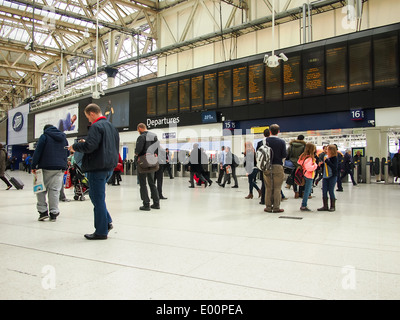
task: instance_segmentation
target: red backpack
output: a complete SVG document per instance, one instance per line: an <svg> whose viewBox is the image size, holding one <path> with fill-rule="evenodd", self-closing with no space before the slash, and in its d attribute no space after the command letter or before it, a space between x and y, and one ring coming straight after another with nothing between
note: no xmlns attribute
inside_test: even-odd
<svg viewBox="0 0 400 320"><path fill-rule="evenodd" d="M304 186L305 184L304 172L303 167L305 160L304 160L302 165L298 166L295 172L294 178L294 182L298 185L300 186Z"/></svg>

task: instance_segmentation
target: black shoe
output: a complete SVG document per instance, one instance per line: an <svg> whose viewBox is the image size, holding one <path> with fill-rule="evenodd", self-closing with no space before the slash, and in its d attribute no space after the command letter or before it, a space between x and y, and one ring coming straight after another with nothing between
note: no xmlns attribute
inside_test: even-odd
<svg viewBox="0 0 400 320"><path fill-rule="evenodd" d="M194 185L190 185L192 186L189 186L189 188L195 188Z"/></svg>
<svg viewBox="0 0 400 320"><path fill-rule="evenodd" d="M238 185L235 185L230 188L238 188Z"/></svg>
<svg viewBox="0 0 400 320"><path fill-rule="evenodd" d="M139 208L139 209L143 211L150 211L150 209L151 211L150 206L146 205L148 206L144 205Z"/></svg>
<svg viewBox="0 0 400 320"><path fill-rule="evenodd" d="M107 239L107 235L98 235L95 233L91 234L85 234L84 237L89 240L103 240Z"/></svg>
<svg viewBox="0 0 400 320"><path fill-rule="evenodd" d="M158 204L154 204L150 206L152 209L160 209L160 205Z"/></svg>
<svg viewBox="0 0 400 320"><path fill-rule="evenodd" d="M113 227L112 223L109 223L108 226L108 231L112 230L113 228Z"/></svg>
<svg viewBox="0 0 400 320"><path fill-rule="evenodd" d="M38 219L38 221L44 221L44 220L49 218L48 213L47 211L43 213L39 212L39 216L40 215Z"/></svg>
<svg viewBox="0 0 400 320"><path fill-rule="evenodd" d="M6 189L7 190L9 190L12 186L13 185L9 185Z"/></svg>
<svg viewBox="0 0 400 320"><path fill-rule="evenodd" d="M50 213L50 221L55 222L59 214L60 213Z"/></svg>
<svg viewBox="0 0 400 320"><path fill-rule="evenodd" d="M167 198L163 196L161 196L160 199L162 200L166 200Z"/></svg>
<svg viewBox="0 0 400 320"><path fill-rule="evenodd" d="M335 191L339 192L343 192L343 189L338 189Z"/></svg>

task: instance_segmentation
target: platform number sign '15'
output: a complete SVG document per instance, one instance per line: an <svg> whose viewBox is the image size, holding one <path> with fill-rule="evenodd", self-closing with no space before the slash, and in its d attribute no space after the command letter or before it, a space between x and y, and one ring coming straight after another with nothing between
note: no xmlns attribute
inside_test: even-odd
<svg viewBox="0 0 400 320"><path fill-rule="evenodd" d="M351 119L355 121L365 120L364 119L364 111L361 109L355 109L357 110L353 110L349 111L351 112Z"/></svg>

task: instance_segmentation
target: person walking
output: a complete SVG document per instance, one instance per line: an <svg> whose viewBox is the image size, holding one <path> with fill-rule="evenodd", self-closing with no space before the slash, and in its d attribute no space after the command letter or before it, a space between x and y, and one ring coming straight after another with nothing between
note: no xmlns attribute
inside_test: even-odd
<svg viewBox="0 0 400 320"><path fill-rule="evenodd" d="M156 187L154 179L154 171L150 172L144 171L138 165L138 177L140 188L140 193L143 204L139 209L145 211L149 211L152 209L160 209L160 196ZM140 122L137 127L138 132L140 134L136 142L135 157L138 158L147 154L156 155L158 154L159 142L156 134L149 132L145 124ZM150 199L148 194L147 183L149 185L151 193L151 197L153 201L153 205L150 205Z"/></svg>
<svg viewBox="0 0 400 320"><path fill-rule="evenodd" d="M316 163L315 152L316 154L316 146L312 143L307 143L305 147L304 151L299 157L297 164L302 167L304 175L305 181L304 190L301 207L300 208L301 211L311 211L307 206L308 199L311 193L313 182L315 171L318 166Z"/></svg>
<svg viewBox="0 0 400 320"><path fill-rule="evenodd" d="M245 197L245 199L253 199L253 188L254 188L258 191L259 197L260 199L261 195L261 190L256 183L257 175L259 171L256 165L256 154L255 150L251 141L247 141L245 144L245 150L244 154L245 158L245 165L244 165L248 178L249 188L249 192L248 196Z"/></svg>
<svg viewBox="0 0 400 320"><path fill-rule="evenodd" d="M346 151L343 157L343 171L340 177L340 181L341 180L348 175L350 175L353 185L356 186L357 184L354 178L354 169L355 165L351 154L351 149L346 149Z"/></svg>
<svg viewBox="0 0 400 320"><path fill-rule="evenodd" d="M266 138L266 142L273 151L272 164L272 168L268 170L264 171L264 180L266 188L265 202L266 204L265 212L272 212L277 213L284 212L284 209L280 209L280 205L282 197L281 189L283 182L284 178L283 159L287 157L286 144L284 140L278 137L280 130L280 125L274 124L270 126L270 131L271 133L270 137Z"/></svg>
<svg viewBox="0 0 400 320"><path fill-rule="evenodd" d="M299 166L298 162L300 155L304 152L306 144L304 140L304 135L299 135L296 140L292 140L289 144L289 146L287 152L287 159L291 161L294 166L294 168L292 171L291 176L293 180L294 178L295 172L296 170ZM295 193L295 197L296 199L303 196L304 188L304 186L298 186L294 182L293 187L293 189Z"/></svg>
<svg viewBox="0 0 400 320"><path fill-rule="evenodd" d="M190 163L190 181L189 179L190 184L189 188L194 188L194 177L195 173L198 178L199 178L199 183L203 182L205 186L206 188L207 186L207 182L209 186L211 186L212 182L209 177L210 176L205 176L205 170L204 172L203 164L208 164L208 159L203 157L203 154L197 143L195 143L191 152L190 153L189 159Z"/></svg>
<svg viewBox="0 0 400 320"><path fill-rule="evenodd" d="M334 191L335 189L336 182L338 175L338 166L337 153L337 149L335 145L328 145L327 150L327 154L323 162L321 162L322 167L323 171L323 183L322 187L323 201L323 207L316 210L321 211L331 211L331 212L335 211L335 206L336 200ZM330 209L328 206L328 193L330 200Z"/></svg>
<svg viewBox="0 0 400 320"><path fill-rule="evenodd" d="M46 189L42 192L36 193L37 201L37 205L36 206L39 213L39 222L49 218L50 214L50 221L55 222L60 213L59 206L60 191L63 185L63 178L67 165L68 152L65 148L68 144L65 134L52 125L44 125L43 133L39 138L37 145L32 158L32 171L35 175L37 169L42 169L43 173L43 182ZM48 204L46 201L46 195L47 196Z"/></svg>
<svg viewBox="0 0 400 320"><path fill-rule="evenodd" d="M7 161L7 153L3 146L3 144L0 144L0 178L7 186L6 190L9 190L12 186L12 185L5 176L6 165Z"/></svg>
<svg viewBox="0 0 400 320"><path fill-rule="evenodd" d="M113 174L113 170L117 166L119 159L119 133L112 123L108 121L106 117L102 115L101 108L96 104L91 103L87 106L84 111L86 117L91 124L86 139L82 139L68 148L70 151L83 153L81 165L82 171L87 173L87 177L89 182L89 195L94 208L94 223L95 231L91 234L85 234L85 238L89 240L103 240L107 239L109 231L113 228L111 215L107 209L105 191L107 182Z"/></svg>

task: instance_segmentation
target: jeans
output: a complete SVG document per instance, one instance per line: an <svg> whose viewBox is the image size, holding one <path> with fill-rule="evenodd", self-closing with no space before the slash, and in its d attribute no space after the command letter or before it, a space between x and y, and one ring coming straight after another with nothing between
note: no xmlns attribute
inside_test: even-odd
<svg viewBox="0 0 400 320"><path fill-rule="evenodd" d="M337 180L337 176L332 176L334 177L327 178L323 178L323 183L322 188L323 198L328 198L328 192L329 194L330 199L336 199L335 196L334 191Z"/></svg>
<svg viewBox="0 0 400 320"><path fill-rule="evenodd" d="M307 205L308 197L310 196L313 183L313 179L308 178L304 177L305 179L304 191L303 196L302 202L301 206L303 207L307 207Z"/></svg>
<svg viewBox="0 0 400 320"><path fill-rule="evenodd" d="M252 194L253 192L253 188L254 188L258 191L260 191L260 188L257 186L256 181L257 175L259 171L257 168L254 168L252 172L248 175L249 189L249 194Z"/></svg>
<svg viewBox="0 0 400 320"><path fill-rule="evenodd" d="M106 197L105 190L107 182L110 178L113 172L114 171L93 171L87 173L87 177L89 181L89 195L92 203L94 207L94 220L95 234L100 235L108 235L108 224L113 222L106 206L105 197Z"/></svg>
<svg viewBox="0 0 400 320"><path fill-rule="evenodd" d="M46 190L42 192L36 194L37 200L37 208L38 212L43 213L48 212L54 214L60 213L59 206L59 201L60 191L62 187L62 182L64 173L63 170L50 170L42 169L43 173L43 182L46 188ZM46 194L47 196L48 203L47 205L46 198Z"/></svg>

